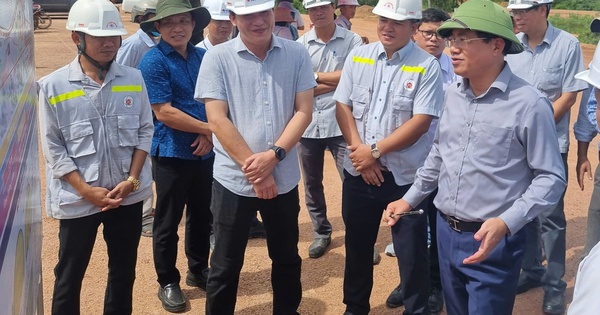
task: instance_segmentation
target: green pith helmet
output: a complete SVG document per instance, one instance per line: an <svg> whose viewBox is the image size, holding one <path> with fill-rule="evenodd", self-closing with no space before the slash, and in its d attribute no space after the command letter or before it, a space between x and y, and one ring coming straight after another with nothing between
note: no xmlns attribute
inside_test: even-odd
<svg viewBox="0 0 600 315"><path fill-rule="evenodd" d="M499 5L487 0L469 0L458 7L451 19L445 22L438 28L437 32L444 38L448 37L453 29L469 29L475 31L479 31L499 36L511 42L511 46L507 53L510 54L516 54L524 51L524 48L513 32L513 26L511 18L508 12Z"/></svg>

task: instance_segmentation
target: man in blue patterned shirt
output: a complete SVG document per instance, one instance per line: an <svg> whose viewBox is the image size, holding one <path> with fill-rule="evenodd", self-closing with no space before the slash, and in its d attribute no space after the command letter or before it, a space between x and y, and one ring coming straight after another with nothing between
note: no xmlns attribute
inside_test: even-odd
<svg viewBox="0 0 600 315"><path fill-rule="evenodd" d="M204 104L194 100L194 89L199 69L205 50L195 47L189 43L192 33L200 32L211 21L208 11L202 7L192 8L187 0L160 0L157 5L157 15L141 24L141 28L146 32L157 30L161 33L161 42L145 55L139 66L149 91L149 97L155 117L155 129L151 150L157 198L153 231L153 257L160 287L158 295L164 308L171 312L183 311L187 304L179 286L180 274L176 267L178 228L185 207L186 213L185 250L188 261L186 284L205 289L209 254L210 208L212 181L212 167L214 156Z"/></svg>

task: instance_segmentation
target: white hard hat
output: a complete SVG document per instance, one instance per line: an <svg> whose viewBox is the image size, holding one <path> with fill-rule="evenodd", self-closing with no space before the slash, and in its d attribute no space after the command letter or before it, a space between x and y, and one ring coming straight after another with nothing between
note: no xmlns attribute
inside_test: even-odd
<svg viewBox="0 0 600 315"><path fill-rule="evenodd" d="M208 10L213 20L218 20L220 21L229 20L229 11L226 6L226 0L205 0L204 5Z"/></svg>
<svg viewBox="0 0 600 315"><path fill-rule="evenodd" d="M127 34L120 17L119 11L114 4L107 0L79 0L74 3L69 12L66 28L68 30L85 33L95 37L118 36Z"/></svg>
<svg viewBox="0 0 600 315"><path fill-rule="evenodd" d="M575 74L575 78L585 81L590 84L600 89L600 45L596 48L593 59L588 70Z"/></svg>
<svg viewBox="0 0 600 315"><path fill-rule="evenodd" d="M399 21L413 19L422 19L422 5L421 0L379 0L372 12L377 15L391 19Z"/></svg>
<svg viewBox="0 0 600 315"><path fill-rule="evenodd" d="M150 13L156 13L157 0L141 0L134 5L131 10L131 22L133 22L140 23L135 19L139 16L143 16L142 17Z"/></svg>
<svg viewBox="0 0 600 315"><path fill-rule="evenodd" d="M320 6L327 5L331 5L332 3L332 1L328 0L304 0L303 3L304 8L307 9Z"/></svg>
<svg viewBox="0 0 600 315"><path fill-rule="evenodd" d="M509 3L507 7L509 9L526 9L539 5L550 4L554 1L552 0L509 0Z"/></svg>
<svg viewBox="0 0 600 315"><path fill-rule="evenodd" d="M236 15L246 15L273 9L275 5L275 0L227 0L226 7Z"/></svg>
<svg viewBox="0 0 600 315"><path fill-rule="evenodd" d="M355 6L359 6L359 4L357 0L338 0L337 7L343 6L344 5Z"/></svg>

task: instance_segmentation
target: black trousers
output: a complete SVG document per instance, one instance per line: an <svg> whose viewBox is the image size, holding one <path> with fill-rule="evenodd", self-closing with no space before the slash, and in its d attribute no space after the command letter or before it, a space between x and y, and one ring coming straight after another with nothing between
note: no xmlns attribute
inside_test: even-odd
<svg viewBox="0 0 600 315"><path fill-rule="evenodd" d="M346 305L346 314L358 315L368 314L370 310L369 300L373 285L373 266L372 261L373 249L382 219L382 214L389 203L401 198L408 190L411 185L399 186L395 184L393 176L391 172L384 173L384 181L380 187L369 185L359 176L354 177L345 171L342 198L342 214L346 229L345 243L346 247L346 264L344 278L344 297L343 301ZM405 314L429 314L428 301L430 286L429 265L427 247L427 215L413 215L401 218L392 228L392 236L398 262L405 305ZM427 202L425 201L416 207L427 211Z"/></svg>
<svg viewBox="0 0 600 315"><path fill-rule="evenodd" d="M185 236L185 251L188 262L188 270L194 274L200 275L202 271L208 267L210 226L211 219L210 206L212 190L212 173L214 158L203 160L187 160L175 158L153 157L153 172L156 188L157 197L153 227L153 255L155 268L160 286L179 282L181 277L179 271L176 267L178 236L178 226L182 218L184 209L186 209Z"/></svg>
<svg viewBox="0 0 600 315"><path fill-rule="evenodd" d="M213 187L213 199L212 206L214 217L215 249L211 257L211 266L207 286L206 315L234 315L240 273L243 265L249 230L256 211L260 211L266 233L268 252L272 262L271 267L271 281L273 292L273 314L282 315L296 315L302 297L301 278L301 259L299 255L297 246L299 237L298 218L300 207L297 186L289 192L268 200L240 196L230 191L215 180Z"/></svg>
<svg viewBox="0 0 600 315"><path fill-rule="evenodd" d="M59 233L59 255L58 262L54 270L55 276L55 282L52 303L52 315L80 315L80 294L83 280L93 249L99 225L103 224L103 236L107 245L108 259L108 275L103 314L123 315L132 313L132 294L135 277L135 270L137 258L137 250L141 234L141 218L143 201L132 205L123 206L103 212L81 218L60 220Z"/></svg>

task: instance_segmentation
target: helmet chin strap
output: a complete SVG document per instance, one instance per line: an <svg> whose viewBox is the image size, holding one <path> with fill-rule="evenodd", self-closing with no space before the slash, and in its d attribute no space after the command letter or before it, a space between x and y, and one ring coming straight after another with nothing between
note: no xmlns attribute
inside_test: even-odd
<svg viewBox="0 0 600 315"><path fill-rule="evenodd" d="M114 59L110 61L107 65L103 66L98 62L90 57L85 51L86 44L85 43L85 38L84 33L79 32L80 44L76 47L78 47L79 54L85 57L92 65L98 69L98 77L100 80L104 80L104 76L103 71L108 71Z"/></svg>

